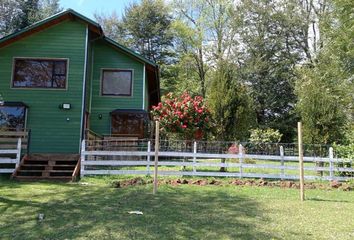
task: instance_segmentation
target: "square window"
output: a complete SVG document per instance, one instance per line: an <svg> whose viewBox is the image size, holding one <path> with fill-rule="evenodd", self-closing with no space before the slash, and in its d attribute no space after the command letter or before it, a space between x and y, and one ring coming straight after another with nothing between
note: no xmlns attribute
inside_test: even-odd
<svg viewBox="0 0 354 240"><path fill-rule="evenodd" d="M22 131L25 127L25 125L26 107L22 105L11 104L5 103L6 104L0 106L0 131Z"/></svg>
<svg viewBox="0 0 354 240"><path fill-rule="evenodd" d="M101 93L102 95L115 96L132 96L132 70L103 70L102 73L102 82Z"/></svg>

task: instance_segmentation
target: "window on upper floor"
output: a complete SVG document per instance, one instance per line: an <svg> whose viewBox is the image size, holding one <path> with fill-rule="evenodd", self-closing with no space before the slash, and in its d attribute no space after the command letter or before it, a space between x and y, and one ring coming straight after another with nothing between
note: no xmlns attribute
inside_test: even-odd
<svg viewBox="0 0 354 240"><path fill-rule="evenodd" d="M106 96L132 96L132 90L133 74L132 70L109 69L108 69L103 69L101 79L102 83L101 88L101 95Z"/></svg>
<svg viewBox="0 0 354 240"><path fill-rule="evenodd" d="M16 58L14 61L13 73L12 86L14 88L38 88L61 89L65 89L67 86L67 71L68 59L42 59L20 58Z"/></svg>

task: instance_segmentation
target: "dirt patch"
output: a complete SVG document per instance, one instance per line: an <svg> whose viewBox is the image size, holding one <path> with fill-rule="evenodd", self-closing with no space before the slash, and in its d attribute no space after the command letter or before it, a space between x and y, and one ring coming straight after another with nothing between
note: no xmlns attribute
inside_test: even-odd
<svg viewBox="0 0 354 240"><path fill-rule="evenodd" d="M300 187L299 183L294 181L270 181L263 179L232 179L228 181L224 181L213 179L199 179L195 180L180 178L176 179L169 179L159 180L158 184L162 186L162 184L175 186L188 184L191 185L205 186L208 185L224 185L247 186L270 187L291 188L295 189L299 189ZM321 183L309 182L305 183L305 189L321 189L325 190L336 189L340 189L344 191L349 191L354 190L354 185L349 183L344 183L336 181L332 181L328 183ZM143 185L149 184L153 182L151 179L148 180L138 177L136 178L112 182L112 187L116 188L120 188L132 186Z"/></svg>
<svg viewBox="0 0 354 240"><path fill-rule="evenodd" d="M111 183L112 187L117 188L127 187L132 186L143 185L147 184L152 183L152 180L145 180L142 178L138 177L136 178L130 179L118 181L115 181Z"/></svg>

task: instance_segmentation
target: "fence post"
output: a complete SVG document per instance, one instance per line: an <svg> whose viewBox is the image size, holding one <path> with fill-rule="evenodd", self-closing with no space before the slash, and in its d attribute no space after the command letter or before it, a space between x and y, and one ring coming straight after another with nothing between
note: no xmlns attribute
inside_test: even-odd
<svg viewBox="0 0 354 240"><path fill-rule="evenodd" d="M87 140L82 140L81 148L80 165L80 177L84 177L85 161L85 155L83 153L85 150L85 141Z"/></svg>
<svg viewBox="0 0 354 240"><path fill-rule="evenodd" d="M333 166L333 159L334 155L333 153L333 149L331 146L329 149L329 159L330 175L330 180L333 180L334 174L333 169L334 171Z"/></svg>
<svg viewBox="0 0 354 240"><path fill-rule="evenodd" d="M158 177L158 160L159 142L159 121L156 121L155 138L155 149L154 166L154 179L153 194L156 194L157 190L158 182L157 175Z"/></svg>
<svg viewBox="0 0 354 240"><path fill-rule="evenodd" d="M283 146L280 146L280 150L281 164L281 180L284 180L285 175L284 166L284 150Z"/></svg>
<svg viewBox="0 0 354 240"><path fill-rule="evenodd" d="M194 145L193 152L194 153L193 160L193 173L196 173L196 159L197 147L197 143L198 142L194 141Z"/></svg>
<svg viewBox="0 0 354 240"><path fill-rule="evenodd" d="M18 138L17 147L16 162L16 170L19 165L21 158L20 160L21 156L21 148L22 142L21 138Z"/></svg>
<svg viewBox="0 0 354 240"><path fill-rule="evenodd" d="M240 165L239 170L240 174L240 178L242 178L243 172L243 170L242 165L244 156L244 152L242 144L239 144L239 163Z"/></svg>
<svg viewBox="0 0 354 240"><path fill-rule="evenodd" d="M148 161L147 168L147 175L150 175L150 163L151 155L150 157L151 149L151 141L148 141L147 154L147 163Z"/></svg>
<svg viewBox="0 0 354 240"><path fill-rule="evenodd" d="M302 123L300 122L298 122L298 143L299 161L299 171L300 189L300 200L303 201L304 201L305 196L304 191L304 170L303 157L303 153L302 136Z"/></svg>

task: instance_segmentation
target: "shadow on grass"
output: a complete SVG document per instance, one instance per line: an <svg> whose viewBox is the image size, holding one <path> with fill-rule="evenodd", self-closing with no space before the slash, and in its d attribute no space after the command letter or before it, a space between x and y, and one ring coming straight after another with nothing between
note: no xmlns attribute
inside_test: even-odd
<svg viewBox="0 0 354 240"><path fill-rule="evenodd" d="M305 200L309 201L313 201L326 202L332 202L343 203L347 203L350 201L344 200L334 200L328 199L312 198L306 198Z"/></svg>
<svg viewBox="0 0 354 240"><path fill-rule="evenodd" d="M44 185L45 191L41 191L44 183L34 184L11 183L15 185L21 185L14 199L11 187L0 197L0 239L138 239L269 239L273 237L268 233L263 233L257 230L256 224L266 221L256 201L240 196L230 195L227 190L221 188L190 186L181 187L161 186L157 195L151 195L151 186L131 187L123 189L115 189L102 186L85 186L74 184L49 183ZM142 211L145 215L131 215L127 213L134 210ZM45 218L41 223L36 219L39 213L45 213Z"/></svg>

